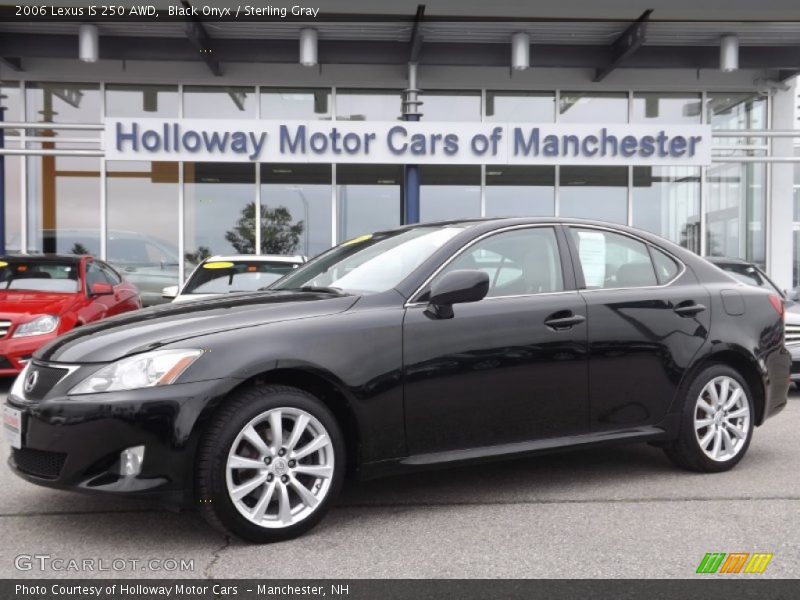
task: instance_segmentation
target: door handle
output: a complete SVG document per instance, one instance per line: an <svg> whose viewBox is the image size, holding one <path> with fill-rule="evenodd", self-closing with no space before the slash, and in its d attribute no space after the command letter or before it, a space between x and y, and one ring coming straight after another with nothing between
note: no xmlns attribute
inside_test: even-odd
<svg viewBox="0 0 800 600"><path fill-rule="evenodd" d="M555 330L568 329L581 323L585 322L586 318L584 316L575 314L570 311L559 311L548 316L543 323L550 328Z"/></svg>
<svg viewBox="0 0 800 600"><path fill-rule="evenodd" d="M706 310L706 308L704 305L696 303L692 301L681 303L673 309L675 313L682 317L686 317L693 316L697 314Z"/></svg>

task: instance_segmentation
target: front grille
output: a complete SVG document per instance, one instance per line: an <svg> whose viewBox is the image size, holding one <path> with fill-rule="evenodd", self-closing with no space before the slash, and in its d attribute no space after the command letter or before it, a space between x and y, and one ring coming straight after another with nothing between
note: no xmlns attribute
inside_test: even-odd
<svg viewBox="0 0 800 600"><path fill-rule="evenodd" d="M38 477L49 479L57 479L60 474L66 458L66 454L39 450L27 448L21 449L13 449L12 457L14 462L19 470Z"/></svg>
<svg viewBox="0 0 800 600"><path fill-rule="evenodd" d="M785 342L788 346L788 344L800 344L800 325L786 324L785 327Z"/></svg>
<svg viewBox="0 0 800 600"><path fill-rule="evenodd" d="M32 363L28 369L26 376L26 382L36 373L34 386L30 389L23 387L24 397L30 400L40 400L63 378L69 373L69 369L65 368L58 368Z"/></svg>
<svg viewBox="0 0 800 600"><path fill-rule="evenodd" d="M8 320L0 320L0 338L2 338L6 336L12 324L12 322Z"/></svg>

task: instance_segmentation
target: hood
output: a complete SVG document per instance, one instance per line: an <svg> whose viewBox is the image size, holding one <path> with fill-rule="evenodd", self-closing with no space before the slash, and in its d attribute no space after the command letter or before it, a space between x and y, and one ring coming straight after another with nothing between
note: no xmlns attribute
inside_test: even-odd
<svg viewBox="0 0 800 600"><path fill-rule="evenodd" d="M358 296L334 296L323 293L277 291L269 292L230 294L202 301L161 305L129 313L76 329L58 338L35 353L35 358L48 361L68 363L90 363L109 362L131 354L155 349L170 344L189 340L214 333L260 326L275 322L333 314L345 311L358 300Z"/></svg>
<svg viewBox="0 0 800 600"><path fill-rule="evenodd" d="M0 315L18 321L25 321L35 316L44 314L61 315L80 298L80 293L58 293L24 290L0 290Z"/></svg>
<svg viewBox="0 0 800 600"><path fill-rule="evenodd" d="M205 299L212 298L216 298L220 296L220 294L186 294L184 295L179 295L172 300L173 303L181 303L192 302Z"/></svg>

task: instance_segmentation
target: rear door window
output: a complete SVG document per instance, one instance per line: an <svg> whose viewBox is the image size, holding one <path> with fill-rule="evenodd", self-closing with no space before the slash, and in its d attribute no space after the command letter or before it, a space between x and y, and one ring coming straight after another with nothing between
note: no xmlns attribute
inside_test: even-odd
<svg viewBox="0 0 800 600"><path fill-rule="evenodd" d="M658 285L658 279L646 244L627 236L606 230L592 229L570 228L571 234L578 250L579 260L587 289L605 289L643 287Z"/></svg>

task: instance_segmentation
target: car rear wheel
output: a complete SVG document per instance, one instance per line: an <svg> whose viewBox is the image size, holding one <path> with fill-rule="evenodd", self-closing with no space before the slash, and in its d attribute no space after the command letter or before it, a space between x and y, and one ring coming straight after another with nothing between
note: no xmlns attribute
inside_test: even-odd
<svg viewBox="0 0 800 600"><path fill-rule="evenodd" d="M744 379L733 369L724 365L714 365L701 372L689 387L681 419L679 438L665 448L668 457L679 467L700 472L719 472L731 469L741 460L749 447L753 430L753 410L752 395Z"/></svg>
<svg viewBox="0 0 800 600"><path fill-rule="evenodd" d="M283 386L267 386L242 391L223 406L201 444L197 470L197 486L202 515L214 526L249 541L264 543L290 539L307 531L322 518L340 489L344 470L344 441L335 418L318 399L299 389Z"/></svg>

